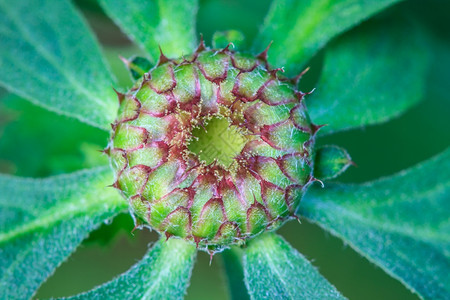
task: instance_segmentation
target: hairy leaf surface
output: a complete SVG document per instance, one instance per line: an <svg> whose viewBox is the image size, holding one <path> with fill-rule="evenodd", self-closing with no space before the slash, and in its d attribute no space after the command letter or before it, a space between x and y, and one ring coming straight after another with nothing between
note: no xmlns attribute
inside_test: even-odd
<svg viewBox="0 0 450 300"><path fill-rule="evenodd" d="M323 227L344 240L357 251L379 266L392 276L400 280L411 289L425 298L436 299L450 299L450 208L449 204L450 194L450 149L442 154L422 164L393 176L370 183L358 185L327 184L325 189L311 188L303 199L300 211L302 215Z"/></svg>
<svg viewBox="0 0 450 300"><path fill-rule="evenodd" d="M191 54L197 45L196 44L195 19L198 7L197 0L189 1L180 0L168 1L160 0L138 1L116 0L101 0L100 2L106 11L117 23L133 40L147 51L154 64L157 62L160 54L159 46L167 57L177 58L183 55Z"/></svg>
<svg viewBox="0 0 450 300"><path fill-rule="evenodd" d="M242 261L243 255L243 251L237 247L233 247L224 251L221 255L223 259L224 269L226 275L226 279L230 298L233 300L240 300L249 299L244 281L243 263Z"/></svg>
<svg viewBox="0 0 450 300"><path fill-rule="evenodd" d="M286 68L286 72L291 75L300 72L305 66L308 60L332 38L354 26L378 12L395 3L400 2L398 0L307 0L278 0L273 2L259 34L254 43L254 48L256 52L264 50L271 41L273 41L270 51L269 60L274 66Z"/></svg>
<svg viewBox="0 0 450 300"><path fill-rule="evenodd" d="M31 179L0 175L0 295L6 299L25 299L30 298L41 284L65 258L69 256L85 237L103 221L113 216L127 207L126 203L117 192L111 188L105 187L113 181L110 170L106 168L98 168L60 176L43 179Z"/></svg>
<svg viewBox="0 0 450 300"><path fill-rule="evenodd" d="M189 284L189 281L196 254L196 247L180 239L171 239L166 242L162 240L158 241L149 251L140 262L133 266L130 270L107 283L86 293L78 295L69 299L157 299L182 299Z"/></svg>
<svg viewBox="0 0 450 300"><path fill-rule="evenodd" d="M419 29L406 21L394 21L383 18L383 21L371 22L360 27L340 38L328 48L325 56L324 67L315 91L307 100L308 107L312 120L319 124L329 124L318 132L323 134L384 122L402 113L422 99L428 65L428 47Z"/></svg>
<svg viewBox="0 0 450 300"><path fill-rule="evenodd" d="M314 168L314 176L321 180L326 180L335 178L342 174L352 163L351 158L345 149L334 145L326 145L316 150Z"/></svg>
<svg viewBox="0 0 450 300"><path fill-rule="evenodd" d="M246 250L244 258L244 270L245 280L249 294L252 299L344 299L336 289L308 262L306 258L295 250L283 239L277 235L270 233L253 239Z"/></svg>
<svg viewBox="0 0 450 300"><path fill-rule="evenodd" d="M0 48L0 84L9 90L34 103L42 106L49 110L76 118L95 127L107 129L115 117L118 105L112 86L113 81L96 41L87 25L68 0L53 1L49 0L41 0L38 4L30 0L19 0L12 2L4 0L0 0L0 40L2 44Z"/></svg>

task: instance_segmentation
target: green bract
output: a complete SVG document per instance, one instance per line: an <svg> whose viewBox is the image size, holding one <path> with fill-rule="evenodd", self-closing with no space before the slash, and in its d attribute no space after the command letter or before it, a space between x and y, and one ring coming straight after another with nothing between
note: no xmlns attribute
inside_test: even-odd
<svg viewBox="0 0 450 300"><path fill-rule="evenodd" d="M73 296L78 299L180 299L187 293L193 298L220 298L219 287L195 274L192 286L188 289L198 247L222 258L231 299L283 299L402 298L418 296L427 299L450 299L450 166L448 102L450 59L449 35L444 25L450 5L444 1L354 0L273 0L263 21L263 1L233 1L233 14L229 14L228 1L209 0L199 9L198 0L99 0L100 7L136 45L111 49L111 44L99 45L87 22L70 0L0 0L0 173L0 196L0 299L18 299L66 297L88 289L76 280L66 280L59 270L50 282L40 287L88 236L90 241L107 240L121 220L90 235L97 228L131 207L137 225L156 228L162 237L153 243L141 260L120 275L90 291ZM311 222L350 245L346 251L322 241L319 227L294 225L279 231L287 240L272 231L292 217ZM342 184L334 180L353 163L345 149L327 143L347 144L360 168L343 180L360 182L365 172L371 180L381 174L390 176L367 183ZM354 250L406 287L390 289L388 275L380 283L367 262L340 259ZM89 269L85 261L82 272L103 271L132 258L127 248L104 268L99 261ZM306 98L292 77L308 67L312 68L300 86L318 89ZM139 55L125 61L134 81L124 82L125 70L116 68L125 53ZM213 50L197 45L200 32L212 40ZM381 124L412 109L398 120L360 132L353 129ZM109 142L107 149L114 172L107 165L107 157L98 153ZM317 127L310 122L305 106L314 123L329 124L316 135ZM398 170L432 156L436 156L405 171ZM324 181L324 189L318 185L305 189L315 179ZM263 48L272 42L268 58ZM127 223L124 231L131 232L134 225ZM84 11L86 1L75 1ZM217 28L235 29L213 33ZM360 271L365 263L369 274ZM97 284L103 281L93 272ZM78 169L99 166L90 170Z"/></svg>
<svg viewBox="0 0 450 300"><path fill-rule="evenodd" d="M137 216L168 237L174 235L207 247L211 250L241 242L266 230L275 229L285 221L294 217L303 193L309 184L316 180L313 176L313 151L315 134L319 127L310 122L303 101L305 94L296 90L293 81L278 75L280 69L271 69L267 62L267 50L256 57L235 52L227 48L207 50L202 41L194 54L172 61L161 54L158 66L142 76L128 93L118 95L120 101L119 116L113 124L112 138L106 152L110 154L112 167L118 176L114 186L122 191Z"/></svg>

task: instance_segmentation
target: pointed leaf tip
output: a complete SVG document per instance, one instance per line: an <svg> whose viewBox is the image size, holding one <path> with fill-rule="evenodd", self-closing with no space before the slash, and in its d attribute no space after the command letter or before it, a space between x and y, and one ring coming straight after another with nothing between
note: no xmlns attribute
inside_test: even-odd
<svg viewBox="0 0 450 300"><path fill-rule="evenodd" d="M337 177L347 170L348 167L353 164L350 156L345 149L334 145L327 145L320 148L316 151L316 154L314 166L314 176L322 180L328 180L333 179Z"/></svg>

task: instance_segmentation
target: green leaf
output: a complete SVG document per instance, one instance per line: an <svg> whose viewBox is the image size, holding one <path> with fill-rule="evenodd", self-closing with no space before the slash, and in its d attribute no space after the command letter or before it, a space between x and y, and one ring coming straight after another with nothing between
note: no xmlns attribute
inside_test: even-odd
<svg viewBox="0 0 450 300"><path fill-rule="evenodd" d="M314 122L320 124L325 123L329 125L323 128L319 133L323 134L384 122L402 113L417 103L423 97L428 65L428 47L418 27L405 20L390 20L384 19L378 22L371 22L343 36L327 49L323 70L315 91L307 101L310 116Z"/></svg>
<svg viewBox="0 0 450 300"><path fill-rule="evenodd" d="M79 122L75 119L53 113L35 105L13 94L0 98L0 137L0 173L9 173L21 176L41 177L46 176L77 171L81 168L89 168L108 164L107 156L97 151L103 149L107 143L109 137L107 132Z"/></svg>
<svg viewBox="0 0 450 300"><path fill-rule="evenodd" d="M130 270L109 282L90 291L70 298L68 299L176 299L182 299L189 284L189 281L196 255L196 247L180 239L172 239L166 242L161 240L155 244L140 262L133 266Z"/></svg>
<svg viewBox="0 0 450 300"><path fill-rule="evenodd" d="M250 295L251 299L344 299L336 289L299 253L294 249L282 238L274 234L268 233L254 239L246 250L244 258L244 272L247 288Z"/></svg>
<svg viewBox="0 0 450 300"><path fill-rule="evenodd" d="M150 61L143 57L137 56L135 56L127 60L125 59L126 64L130 72L132 77L134 80L138 80L140 78L152 68L152 65Z"/></svg>
<svg viewBox="0 0 450 300"><path fill-rule="evenodd" d="M273 41L269 55L269 62L277 67L285 66L287 74L295 74L301 71L316 52L323 47L334 37L356 25L374 14L399 1L400 0L332 0L278 0L273 2L259 34L254 43L253 49L258 52L266 48L269 43Z"/></svg>
<svg viewBox="0 0 450 300"><path fill-rule="evenodd" d="M249 299L246 288L244 282L244 275L242 263L242 258L243 254L242 250L237 247L233 247L224 251L221 255L223 259L224 270L225 270L229 294L230 298L234 300L238 300Z"/></svg>
<svg viewBox="0 0 450 300"><path fill-rule="evenodd" d="M119 194L111 188L105 186L113 181L111 170L105 168L100 168L44 179L31 179L0 175L0 295L6 299L29 299L41 284L65 258L69 256L87 235L104 221L127 207L126 203Z"/></svg>
<svg viewBox="0 0 450 300"><path fill-rule="evenodd" d="M342 239L357 251L391 275L425 298L436 299L450 299L450 208L449 204L450 194L450 148L442 154L422 164L393 176L370 183L358 185L350 185L328 184L325 189L311 188L303 199L300 209L301 214Z"/></svg>
<svg viewBox="0 0 450 300"><path fill-rule="evenodd" d="M234 50L238 50L238 51L244 48L245 38L245 37L242 32L235 30L229 30L225 31L218 31L213 34L212 40L212 44L213 48L218 49L227 47L231 42L231 49Z"/></svg>
<svg viewBox="0 0 450 300"><path fill-rule="evenodd" d="M349 166L353 164L350 156L345 149L334 145L326 145L316 150L314 166L314 176L318 179L323 180L327 180L335 178L342 174Z"/></svg>
<svg viewBox="0 0 450 300"><path fill-rule="evenodd" d="M38 4L30 0L19 0L12 2L5 0L0 0L0 40L2 45L0 49L0 84L9 90L34 103L55 112L76 118L95 127L107 129L116 116L118 104L111 85L113 81L96 42L86 23L67 0L56 1L48 0L41 0Z"/></svg>
<svg viewBox="0 0 450 300"><path fill-rule="evenodd" d="M124 31L129 36L138 44L147 51L153 63L157 62L160 54L159 46L167 57L176 58L181 56L190 54L195 50L196 46L195 20L198 7L198 0L189 1L181 0L166 1L162 0L135 1L123 0L101 0L100 3L107 13Z"/></svg>

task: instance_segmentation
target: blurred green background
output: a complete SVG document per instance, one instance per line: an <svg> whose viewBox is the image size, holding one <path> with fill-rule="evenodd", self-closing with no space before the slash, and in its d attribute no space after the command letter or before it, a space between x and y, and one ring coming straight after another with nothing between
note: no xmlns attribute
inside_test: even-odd
<svg viewBox="0 0 450 300"><path fill-rule="evenodd" d="M429 32L433 61L427 79L427 91L422 102L398 118L384 124L327 136L319 139L318 144L335 144L346 148L358 166L351 168L338 180L342 182L363 182L392 174L433 156L450 146L450 97L448 91L450 87L450 27L448 21L450 2L445 0L422 1L406 1L391 8L382 14L409 13ZM68 118L48 112L14 96L0 89L0 172L23 176L40 177L77 170L106 163L107 159L98 152L106 145L108 134ZM67 296L90 289L125 271L143 256L151 243L157 240L157 234L146 229L130 233L134 226L130 216L122 214L95 231L40 289L36 297L41 298ZM319 271L349 299L418 299L411 292L335 238L314 225L303 220L302 224L292 221L280 229L279 233L318 267ZM247 43L251 43L271 1L201 0L198 15L198 30L209 44L214 31L236 29L244 33L247 38ZM85 15L103 45L109 61L124 90L131 84L128 73L118 58L119 54L125 57L141 53L104 14L94 0L78 0L77 4ZM209 267L209 254L199 253L188 292L187 299L227 299L226 280L222 272L223 262L220 254L216 255ZM301 82L302 90L307 91L312 88L320 73L321 53L310 63L311 69Z"/></svg>

